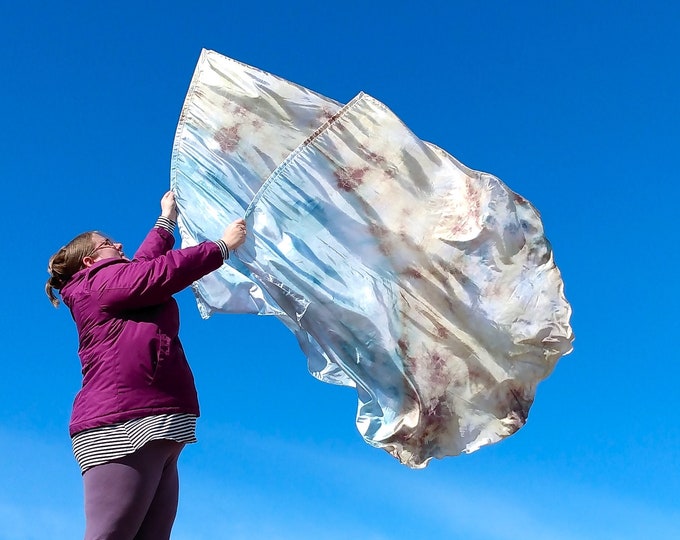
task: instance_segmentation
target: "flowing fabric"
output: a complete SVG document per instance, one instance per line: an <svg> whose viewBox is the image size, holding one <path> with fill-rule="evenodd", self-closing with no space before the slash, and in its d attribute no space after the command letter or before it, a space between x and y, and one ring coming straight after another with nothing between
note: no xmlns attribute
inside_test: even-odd
<svg viewBox="0 0 680 540"><path fill-rule="evenodd" d="M510 435L524 425L539 382L550 374L559 358L571 351L570 306L537 210L492 175L471 170L438 147L420 140L384 105L362 92L345 106L298 85L212 52L203 50L182 111L173 149L171 184L177 194L182 241L185 246L220 237L224 224L244 215L250 231L246 242L222 268L193 285L202 316L217 312L274 315L295 333L313 375L322 381L356 387L358 398L357 427L367 443L385 449L409 467L424 467L431 458L468 453Z"/></svg>

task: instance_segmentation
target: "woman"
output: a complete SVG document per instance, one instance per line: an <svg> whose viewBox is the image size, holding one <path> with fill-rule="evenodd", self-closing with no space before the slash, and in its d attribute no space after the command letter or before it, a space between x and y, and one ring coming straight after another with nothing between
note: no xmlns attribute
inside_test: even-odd
<svg viewBox="0 0 680 540"><path fill-rule="evenodd" d="M69 308L78 330L83 382L74 402L70 426L74 452L83 474L86 523L85 540L169 539L176 512L178 499L177 459L184 445L195 441L195 424L199 408L193 377L178 337L179 323L178 307L172 295L221 266L231 251L243 244L247 232L244 219L236 220L226 228L221 239L178 250L172 250L177 211L174 194L168 191L161 200L161 215L132 259L125 258L122 244L114 242L97 232L83 233L59 250L49 261L46 293L56 308L59 302L53 291L59 290L63 301Z"/></svg>

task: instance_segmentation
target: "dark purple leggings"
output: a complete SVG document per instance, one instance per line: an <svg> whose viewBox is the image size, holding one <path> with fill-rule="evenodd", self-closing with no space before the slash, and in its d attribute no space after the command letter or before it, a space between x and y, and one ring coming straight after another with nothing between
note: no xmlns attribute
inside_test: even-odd
<svg viewBox="0 0 680 540"><path fill-rule="evenodd" d="M156 440L148 443L136 452L119 459L89 469L83 474L86 524L85 540L169 540L178 505L179 480L177 468L177 460L184 444L169 440Z"/></svg>

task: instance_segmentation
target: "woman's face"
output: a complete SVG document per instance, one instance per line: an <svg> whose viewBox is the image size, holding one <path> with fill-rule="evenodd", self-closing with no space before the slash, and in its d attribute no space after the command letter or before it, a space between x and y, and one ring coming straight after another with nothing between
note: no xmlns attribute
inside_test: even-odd
<svg viewBox="0 0 680 540"><path fill-rule="evenodd" d="M90 256L94 262L101 260L113 258L128 260L123 251L123 247L122 243L114 242L98 233L94 233L92 237L94 247L91 255Z"/></svg>

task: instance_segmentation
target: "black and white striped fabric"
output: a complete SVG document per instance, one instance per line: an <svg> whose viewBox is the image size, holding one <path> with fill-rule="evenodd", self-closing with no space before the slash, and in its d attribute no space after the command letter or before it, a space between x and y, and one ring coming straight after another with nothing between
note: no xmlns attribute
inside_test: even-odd
<svg viewBox="0 0 680 540"><path fill-rule="evenodd" d="M173 233L176 226L176 222L170 219L163 216L159 216L155 224L155 227L162 228L171 233Z"/></svg>
<svg viewBox="0 0 680 540"><path fill-rule="evenodd" d="M152 440L167 439L185 443L193 443L197 441L195 434L196 416L188 414L166 414L149 416L120 423L88 430L75 434L72 439L73 451L82 473L93 467L125 456L134 452Z"/></svg>

